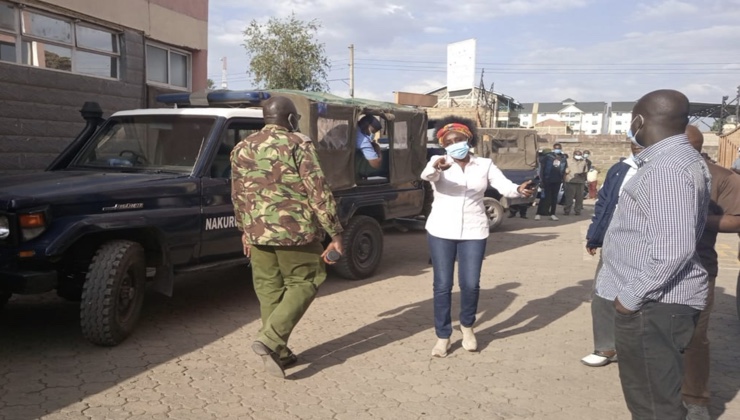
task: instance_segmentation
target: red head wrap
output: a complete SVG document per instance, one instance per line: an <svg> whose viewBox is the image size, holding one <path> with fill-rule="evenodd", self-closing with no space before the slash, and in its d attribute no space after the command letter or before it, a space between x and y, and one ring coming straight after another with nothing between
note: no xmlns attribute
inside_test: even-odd
<svg viewBox="0 0 740 420"><path fill-rule="evenodd" d="M468 139L472 138L472 133L470 129L466 125L459 123L450 123L440 129L437 133L437 137L441 144L441 142L445 135L451 132L457 132L465 135Z"/></svg>

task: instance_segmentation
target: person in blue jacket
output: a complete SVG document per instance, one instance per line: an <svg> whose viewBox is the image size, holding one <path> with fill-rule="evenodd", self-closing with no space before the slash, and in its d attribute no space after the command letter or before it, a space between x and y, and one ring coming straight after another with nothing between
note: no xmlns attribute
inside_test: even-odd
<svg viewBox="0 0 740 420"><path fill-rule="evenodd" d="M632 158L643 149L631 143L632 156L613 165L607 172L603 185L599 191L593 217L586 236L587 241L586 248L588 253L593 256L602 245L608 227L611 220L623 187L637 171L637 167ZM593 293L591 307L594 344L594 352L582 358L581 362L588 366L595 367L604 366L617 360L614 333L614 317L615 311L613 302L602 298ZM602 264L600 258L596 271L597 276ZM597 287L594 283L594 292Z"/></svg>
<svg viewBox="0 0 740 420"><path fill-rule="evenodd" d="M560 190L567 165L567 158L562 151L562 147L560 143L555 143L551 152L543 155L539 160L540 168L539 178L541 179L543 196L540 200L534 220L540 220L542 216L548 216L555 221L559 220L555 214L558 202L558 194Z"/></svg>

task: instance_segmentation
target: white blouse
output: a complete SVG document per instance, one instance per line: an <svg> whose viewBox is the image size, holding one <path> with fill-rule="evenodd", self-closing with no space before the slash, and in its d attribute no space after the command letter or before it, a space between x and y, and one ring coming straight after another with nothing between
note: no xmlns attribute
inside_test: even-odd
<svg viewBox="0 0 740 420"><path fill-rule="evenodd" d="M508 179L493 163L490 159L472 156L464 171L460 165L454 162L452 158L446 155L432 157L421 174L421 178L432 183L434 191L434 199L431 212L426 224L426 230L433 236L445 239L460 240L475 240L484 239L489 236L489 223L483 202L484 194L489 184L500 192L504 197L521 197L517 190L519 186ZM434 170L434 164L438 159L444 159L453 165L445 171Z"/></svg>

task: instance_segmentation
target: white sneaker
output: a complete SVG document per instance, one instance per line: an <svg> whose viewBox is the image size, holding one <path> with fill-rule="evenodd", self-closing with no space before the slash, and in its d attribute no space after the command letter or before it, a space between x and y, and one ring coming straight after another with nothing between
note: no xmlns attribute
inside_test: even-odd
<svg viewBox="0 0 740 420"><path fill-rule="evenodd" d="M432 351L431 355L434 357L438 357L443 358L447 356L447 353L451 346L450 339L445 339L439 338Z"/></svg>
<svg viewBox="0 0 740 420"><path fill-rule="evenodd" d="M473 352L477 350L477 341L472 327L468 327L460 326L463 336L462 343L462 347L469 352Z"/></svg>
<svg viewBox="0 0 740 420"><path fill-rule="evenodd" d="M534 220L540 220L541 218L541 217L538 213L536 216L535 214Z"/></svg>
<svg viewBox="0 0 740 420"><path fill-rule="evenodd" d="M551 215L551 220L556 221L560 220L559 219L556 215Z"/></svg>

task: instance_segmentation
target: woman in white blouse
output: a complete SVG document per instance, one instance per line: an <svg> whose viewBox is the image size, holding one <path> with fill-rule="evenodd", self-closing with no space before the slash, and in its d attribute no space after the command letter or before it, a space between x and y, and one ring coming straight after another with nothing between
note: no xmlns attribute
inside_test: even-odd
<svg viewBox="0 0 740 420"><path fill-rule="evenodd" d="M480 276L489 230L489 223L483 202L484 194L489 184L506 197L530 197L533 192L529 181L518 186L506 178L490 159L474 157L469 149L476 146L477 138L475 123L468 119L452 116L439 121L436 128L436 136L446 151L446 155L432 157L421 174L421 178L431 182L434 190L434 201L426 226L434 275L433 290L435 331L438 339L432 351L432 356L445 357L450 347L451 325L451 296L455 259L460 263L458 277L461 293L460 325L463 337L462 346L469 351L477 351L477 343L473 330L478 305Z"/></svg>

